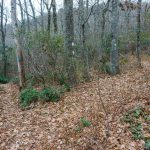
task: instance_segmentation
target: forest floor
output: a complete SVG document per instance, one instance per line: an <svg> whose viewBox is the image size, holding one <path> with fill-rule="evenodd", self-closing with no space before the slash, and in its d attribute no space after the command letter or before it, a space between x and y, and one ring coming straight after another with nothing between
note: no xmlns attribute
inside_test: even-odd
<svg viewBox="0 0 150 150"><path fill-rule="evenodd" d="M32 109L26 110L21 109L18 104L18 89L16 85L8 84L0 85L0 150L106 150L104 149L113 150L144 150L144 140L133 140L132 135L129 129L129 123L124 123L121 118L130 110L138 106L144 107L148 107L148 115L150 115L150 58L144 57L141 69L136 68L134 62L129 66L126 66L127 71L116 76L100 75L99 81L96 79L88 83L81 84L64 95L58 103L47 103L43 104L39 103L35 105ZM150 128L150 122L145 122L140 118L141 123L144 127L142 128ZM147 138L150 138L150 130L146 129L144 133ZM102 100L104 104L108 115L107 118L102 106ZM84 119L85 125L80 121ZM109 135L108 137L106 134L106 130Z"/></svg>

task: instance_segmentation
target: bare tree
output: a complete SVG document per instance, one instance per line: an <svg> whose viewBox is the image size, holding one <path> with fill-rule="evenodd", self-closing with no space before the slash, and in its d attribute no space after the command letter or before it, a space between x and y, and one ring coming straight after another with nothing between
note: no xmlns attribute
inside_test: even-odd
<svg viewBox="0 0 150 150"><path fill-rule="evenodd" d="M45 11L43 9L44 5L43 4L43 0L40 0L40 8L41 20L41 28L44 29L44 15L43 11Z"/></svg>
<svg viewBox="0 0 150 150"><path fill-rule="evenodd" d="M73 10L73 0L67 1L69 0L64 0L64 24L65 32L64 30L65 41L65 45L66 55L67 53L66 58L66 68L68 76L68 79L71 84L75 84L76 82L76 75L74 59L74 52L73 48L74 38L74 27Z"/></svg>
<svg viewBox="0 0 150 150"><path fill-rule="evenodd" d="M105 44L104 45L105 41L104 37L105 31L106 19L106 15L109 10L110 1L112 0L107 0L107 3L105 5L103 10L102 11L102 26L101 39L102 43L101 41L102 53L103 56L103 53L104 50L103 50L105 47L104 48Z"/></svg>
<svg viewBox="0 0 150 150"><path fill-rule="evenodd" d="M19 77L20 81L20 89L22 89L25 85L25 74L24 65L23 56L22 47L21 43L22 43L18 29L17 15L16 6L16 0L11 0L11 18L13 29L15 43L17 47L16 48L16 53L18 68Z"/></svg>
<svg viewBox="0 0 150 150"><path fill-rule="evenodd" d="M30 20L28 10L27 2L28 1L24 0L25 12L26 12L27 24L27 31L30 32Z"/></svg>
<svg viewBox="0 0 150 150"><path fill-rule="evenodd" d="M52 0L50 4L49 1L49 0L45 0L43 1L46 7L48 15L48 20L47 25L47 29L50 33L51 20L51 12L52 4Z"/></svg>
<svg viewBox="0 0 150 150"><path fill-rule="evenodd" d="M141 42L140 44L141 40L141 4L142 0L138 0L138 4L136 5L138 5L137 14L137 44L136 49L137 59L137 63L140 68L141 66L141 59L140 55L141 51Z"/></svg>
<svg viewBox="0 0 150 150"><path fill-rule="evenodd" d="M37 20L35 12L35 9L33 5L32 0L29 0L30 5L32 12L33 16L34 28L35 26L35 31L37 31Z"/></svg>
<svg viewBox="0 0 150 150"><path fill-rule="evenodd" d="M85 41L86 43L85 29L85 25L86 25L88 21L87 18L83 17L85 16L84 11L85 13L84 8L84 4L83 0L79 0L79 28L80 32L79 30L80 35L80 39L82 48L82 54L84 67L83 70L83 75L86 80L89 80L90 76L89 78L89 71L88 58L88 54L86 46L86 45Z"/></svg>
<svg viewBox="0 0 150 150"><path fill-rule="evenodd" d="M119 60L118 45L118 32L117 34L118 30L118 16L119 18L118 13L118 1L120 0L112 0L112 6L111 21L111 39L112 37L111 45L110 60L111 65L110 68L110 73L113 75L117 74L118 72L119 74Z"/></svg>
<svg viewBox="0 0 150 150"><path fill-rule="evenodd" d="M56 35L58 31L57 18L56 5L56 1L54 0L52 0L52 4L53 14L53 18L54 28L54 32Z"/></svg>
<svg viewBox="0 0 150 150"><path fill-rule="evenodd" d="M6 40L5 42L6 34L6 29L7 19L7 15L5 15L4 13L4 0L1 0L0 5L0 16L1 14L0 19L0 28L1 36L2 48L3 62L3 74L6 78L7 70L7 62L6 51L6 47L5 49L6 45ZM4 14L5 16L5 17L4 19Z"/></svg>

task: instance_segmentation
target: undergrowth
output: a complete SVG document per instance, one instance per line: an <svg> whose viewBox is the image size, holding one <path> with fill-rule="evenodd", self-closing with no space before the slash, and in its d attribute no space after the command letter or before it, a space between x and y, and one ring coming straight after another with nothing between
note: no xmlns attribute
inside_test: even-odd
<svg viewBox="0 0 150 150"><path fill-rule="evenodd" d="M0 82L1 84L5 84L8 83L8 79L6 77L2 76L0 76Z"/></svg>
<svg viewBox="0 0 150 150"><path fill-rule="evenodd" d="M148 108L150 106L141 107L143 106L139 106L135 108L131 110L130 110L126 113L122 119L122 120L124 123L128 123L129 125L129 130L132 134L132 138L135 140L144 140L145 144L145 150L150 150L150 137L149 137L144 133L150 133L150 123L149 125L150 120L150 116Z"/></svg>
<svg viewBox="0 0 150 150"><path fill-rule="evenodd" d="M20 97L20 101L21 107L25 108L29 106L32 102L33 103L37 101L50 102L55 102L59 101L59 100L61 96L61 94L63 94L65 90L63 92L59 90L56 88L52 87L48 87L43 89L39 91L38 91L35 89L31 87L30 87L28 88L27 88L21 91L20 95L19 99Z"/></svg>

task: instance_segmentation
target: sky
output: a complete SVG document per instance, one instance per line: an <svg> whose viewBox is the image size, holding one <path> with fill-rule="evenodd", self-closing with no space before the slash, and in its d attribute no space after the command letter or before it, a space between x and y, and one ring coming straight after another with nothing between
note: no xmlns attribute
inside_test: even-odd
<svg viewBox="0 0 150 150"><path fill-rule="evenodd" d="M11 22L10 17L11 4L11 0L4 0L5 6L7 8L8 22ZM37 15L40 15L38 13L40 9L40 4L39 6L40 2L39 4L40 0L32 0L33 3L36 11ZM63 0L56 0L57 7L58 9L63 7ZM19 12L17 17L20 18L20 15ZM24 0L21 0L21 2L24 2ZM32 9L30 7L29 5L29 9ZM50 2L52 1L50 0L49 0Z"/></svg>
<svg viewBox="0 0 150 150"><path fill-rule="evenodd" d="M35 4L34 5L36 12L39 12L40 8L40 4L39 6L40 2L39 4L40 0L33 0L31 1ZM5 4L5 5L7 8L7 12L9 15L10 17L10 11L11 7L10 9L11 0L4 0ZM57 8L58 9L63 7L63 0L56 0ZM90 3L91 5L94 4L95 0L90 0ZM78 0L74 0L74 7L76 5ZM148 1L146 2L150 1L150 0L144 0L142 1ZM136 2L138 1L136 0L131 0ZM106 0L99 0L102 1L108 1ZM24 0L20 0L23 2L24 2ZM47 0L50 1L51 3L51 0ZM30 10L30 7L29 8ZM46 13L46 10L45 11ZM37 14L38 16L38 13Z"/></svg>

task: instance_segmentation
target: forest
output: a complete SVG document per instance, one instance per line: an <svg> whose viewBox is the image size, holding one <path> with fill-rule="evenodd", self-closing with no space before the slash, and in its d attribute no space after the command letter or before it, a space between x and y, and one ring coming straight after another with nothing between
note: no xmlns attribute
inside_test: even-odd
<svg viewBox="0 0 150 150"><path fill-rule="evenodd" d="M0 150L150 150L150 0L0 0Z"/></svg>

